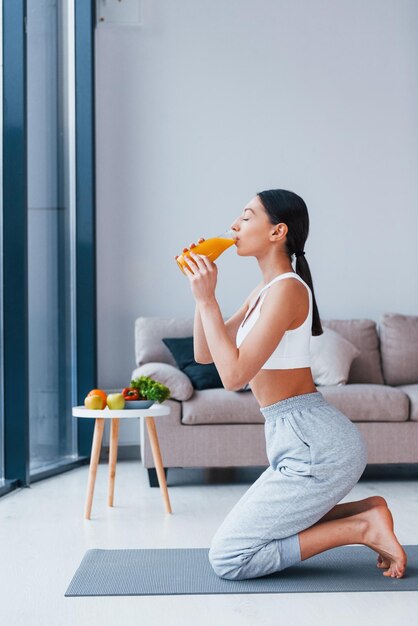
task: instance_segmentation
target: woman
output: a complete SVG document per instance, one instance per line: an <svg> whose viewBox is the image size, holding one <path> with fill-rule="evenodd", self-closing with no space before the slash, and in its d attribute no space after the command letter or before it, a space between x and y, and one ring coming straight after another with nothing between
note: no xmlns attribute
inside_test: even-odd
<svg viewBox="0 0 418 626"><path fill-rule="evenodd" d="M348 544L363 544L378 552L377 564L385 576L401 578L406 570L407 555L394 534L392 516L383 497L376 496L353 502L337 504L355 485L366 467L366 446L358 429L350 419L328 402L315 387L310 367L309 353L310 337L323 332L315 299L312 280L304 249L309 229L308 211L303 199L291 191L277 189L258 193L247 205L231 227L236 233L235 245L239 256L256 256L263 278L236 314L225 323L215 296L218 267L205 256L193 253L194 244L190 244L190 269L185 268L196 303L194 334L195 359L202 364L214 362L226 390L239 390L248 382L265 418L266 447L269 465L229 513L215 534L209 552L209 561L218 576L234 580L258 577L278 571L331 548ZM291 264L293 254L296 258L296 273Z"/></svg>

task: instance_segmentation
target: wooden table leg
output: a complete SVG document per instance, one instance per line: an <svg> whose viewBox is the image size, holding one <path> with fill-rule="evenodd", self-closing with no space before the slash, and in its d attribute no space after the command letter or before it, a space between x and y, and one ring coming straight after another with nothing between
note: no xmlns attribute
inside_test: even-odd
<svg viewBox="0 0 418 626"><path fill-rule="evenodd" d="M92 446L91 456L88 481L87 497L85 507L85 518L90 519L96 476L101 447L104 428L104 418L96 418Z"/></svg>
<svg viewBox="0 0 418 626"><path fill-rule="evenodd" d="M117 458L119 425L120 419L118 418L112 418L111 421L110 444L109 457L109 470L108 493L108 506L113 507L114 490L116 467Z"/></svg>
<svg viewBox="0 0 418 626"><path fill-rule="evenodd" d="M159 485L162 492L166 513L172 513L165 476L156 428L153 416L146 416L145 418L152 451L154 461L156 469Z"/></svg>

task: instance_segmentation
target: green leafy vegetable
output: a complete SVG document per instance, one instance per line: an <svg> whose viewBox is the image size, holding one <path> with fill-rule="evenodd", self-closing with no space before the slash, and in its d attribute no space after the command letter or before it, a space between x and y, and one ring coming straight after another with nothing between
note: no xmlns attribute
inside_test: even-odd
<svg viewBox="0 0 418 626"><path fill-rule="evenodd" d="M155 402L161 403L165 400L170 397L170 389L166 386L159 382L147 376L141 376L130 381L130 388L138 389L141 396L147 399L152 400Z"/></svg>

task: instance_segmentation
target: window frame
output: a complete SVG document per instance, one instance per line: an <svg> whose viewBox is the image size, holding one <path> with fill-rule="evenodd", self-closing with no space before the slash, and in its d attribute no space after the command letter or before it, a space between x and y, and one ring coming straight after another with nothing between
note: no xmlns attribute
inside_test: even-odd
<svg viewBox="0 0 418 626"><path fill-rule="evenodd" d="M4 485L0 487L0 496L17 488L26 487L38 480L67 471L89 462L94 426L93 420L77 420L77 459L56 466L30 477L28 355L28 289L27 148L26 33L27 0L3 0L3 272L3 325ZM77 404L81 404L89 390L97 385L97 325L96 284L95 195L95 79L94 54L95 2L82 0L74 0L75 38L76 200L76 234L75 249L76 281L76 348L75 367Z"/></svg>

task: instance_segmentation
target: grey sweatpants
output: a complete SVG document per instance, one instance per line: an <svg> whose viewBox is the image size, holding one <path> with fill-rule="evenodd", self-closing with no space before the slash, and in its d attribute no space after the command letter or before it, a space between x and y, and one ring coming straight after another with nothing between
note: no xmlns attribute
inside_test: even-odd
<svg viewBox="0 0 418 626"><path fill-rule="evenodd" d="M314 524L339 502L355 485L364 471L367 461L366 446L359 430L347 416L325 400L320 391L290 397L260 409L265 419L266 448L269 466L251 486L228 514L214 536L209 551L209 560L216 574L221 577L235 580L258 577L282 570L301 561L298 533Z"/></svg>

